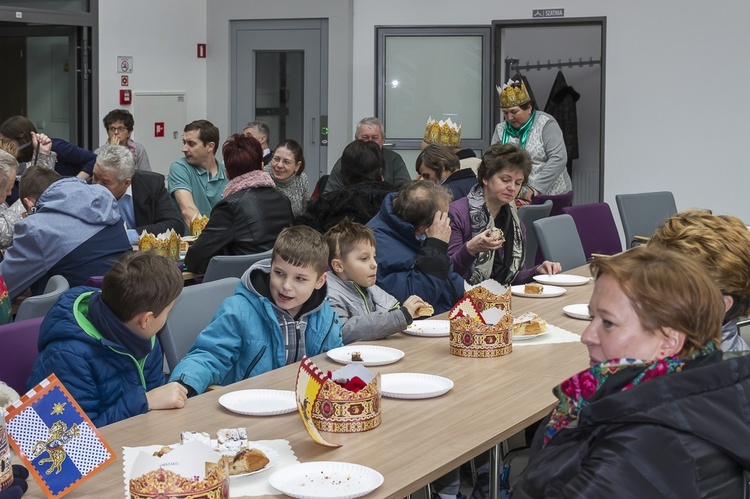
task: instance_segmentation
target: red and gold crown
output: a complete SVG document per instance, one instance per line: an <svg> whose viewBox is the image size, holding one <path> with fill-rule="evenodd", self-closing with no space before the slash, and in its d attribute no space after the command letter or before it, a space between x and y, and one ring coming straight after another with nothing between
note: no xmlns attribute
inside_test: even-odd
<svg viewBox="0 0 750 499"><path fill-rule="evenodd" d="M431 115L427 122L423 140L428 144L438 144L452 148L456 148L460 146L462 125L459 125L453 122L450 117L445 121L441 121L434 120Z"/></svg>
<svg viewBox="0 0 750 499"><path fill-rule="evenodd" d="M457 303L449 313L450 325L450 353L461 357L484 358L498 357L512 352L512 332L513 318L511 314L499 308L493 308L480 312L480 308L470 295L465 297Z"/></svg>
<svg viewBox="0 0 750 499"><path fill-rule="evenodd" d="M502 108L505 109L523 105L529 103L531 100L528 92L522 79L520 80L510 80L500 88L500 86L496 86Z"/></svg>

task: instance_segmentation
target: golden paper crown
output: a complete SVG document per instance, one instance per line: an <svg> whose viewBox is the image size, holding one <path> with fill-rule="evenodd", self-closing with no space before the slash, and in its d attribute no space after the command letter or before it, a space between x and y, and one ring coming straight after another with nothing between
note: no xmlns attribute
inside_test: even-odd
<svg viewBox="0 0 750 499"><path fill-rule="evenodd" d="M153 250L158 254L174 261L180 261L180 236L172 229L163 233L156 235L143 231L139 237L138 244L139 251L146 251Z"/></svg>
<svg viewBox="0 0 750 499"><path fill-rule="evenodd" d="M493 308L498 308L504 311L511 312L511 289L507 288L503 290L502 294L499 294L501 285L496 282L485 281L477 285L465 293L466 296L471 297L479 312ZM493 292L482 284L486 284L499 292L497 293Z"/></svg>
<svg viewBox="0 0 750 499"><path fill-rule="evenodd" d="M513 318L511 314L499 309L491 309L488 313L482 314L478 313L478 306L470 296L466 296L453 307L449 314L450 320L450 353L457 356L476 358L490 358L505 355L512 352L512 332ZM484 317L492 318L492 323L488 324Z"/></svg>
<svg viewBox="0 0 750 499"><path fill-rule="evenodd" d="M497 86L496 88L500 99L501 107L505 109L523 105L529 103L531 99L523 81L524 80L510 80L501 87Z"/></svg>
<svg viewBox="0 0 750 499"><path fill-rule="evenodd" d="M462 125L459 125L453 122L450 117L445 121L436 121L430 116L427 122L423 140L428 144L440 144L452 148L456 148L460 146Z"/></svg>

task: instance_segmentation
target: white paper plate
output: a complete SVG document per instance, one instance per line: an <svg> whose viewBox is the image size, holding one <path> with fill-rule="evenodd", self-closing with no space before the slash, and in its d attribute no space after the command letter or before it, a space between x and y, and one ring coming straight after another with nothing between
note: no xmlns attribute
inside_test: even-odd
<svg viewBox="0 0 750 499"><path fill-rule="evenodd" d="M437 337L450 336L450 320L434 320L428 319L426 320L416 320L410 325L407 328L404 332L411 335L420 336Z"/></svg>
<svg viewBox="0 0 750 499"><path fill-rule="evenodd" d="M589 315L589 309L588 304L577 304L569 305L562 308L564 312L571 317L584 320L590 320L594 319Z"/></svg>
<svg viewBox="0 0 750 499"><path fill-rule="evenodd" d="M393 373L381 375L382 396L394 398L411 399L419 399L436 397L441 395L453 388L453 381L447 378L439 376L419 373Z"/></svg>
<svg viewBox="0 0 750 499"><path fill-rule="evenodd" d="M513 338L513 342L529 340L535 338L548 334L550 332L549 325L547 330L541 333L530 335L514 335Z"/></svg>
<svg viewBox="0 0 750 499"><path fill-rule="evenodd" d="M565 293L566 289L561 287L549 285L543 285L543 289L541 294L537 294L525 293L525 285L516 285L511 287L511 293L514 295L533 298L546 298L559 296Z"/></svg>
<svg viewBox="0 0 750 499"><path fill-rule="evenodd" d="M280 458L278 452L271 448L255 442L248 442L248 447L257 449L264 453L269 460L269 463L264 467L258 470L246 473L235 475L230 475L229 478L232 479L237 479L248 476L263 472L273 467L279 462Z"/></svg>
<svg viewBox="0 0 750 499"><path fill-rule="evenodd" d="M552 275L536 275L532 278L539 283L546 284L564 286L577 286L587 284L590 280L590 278L581 276L565 274L556 274Z"/></svg>
<svg viewBox="0 0 750 499"><path fill-rule="evenodd" d="M404 352L398 349L388 347L373 345L351 345L333 349L327 352L327 356L333 361L344 364L357 363L367 366L379 366L394 363L404 357ZM359 352L363 361L351 361L351 352Z"/></svg>
<svg viewBox="0 0 750 499"><path fill-rule="evenodd" d="M307 462L286 467L275 472L269 478L269 484L276 489L286 495L303 499L351 499L365 495L378 488L383 483L384 479L380 473L370 468L356 464L341 462Z"/></svg>
<svg viewBox="0 0 750 499"><path fill-rule="evenodd" d="M294 391L281 390L250 389L231 392L223 395L219 399L220 405L233 412L244 415L263 416L277 415L292 412L297 410L296 396Z"/></svg>

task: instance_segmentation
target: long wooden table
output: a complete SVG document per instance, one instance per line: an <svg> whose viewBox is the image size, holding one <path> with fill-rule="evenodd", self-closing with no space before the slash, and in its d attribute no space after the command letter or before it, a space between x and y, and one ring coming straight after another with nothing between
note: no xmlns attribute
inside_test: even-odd
<svg viewBox="0 0 750 499"><path fill-rule="evenodd" d="M234 390L256 388L293 390L298 366L292 365L189 399L186 409L170 411L154 411L101 428L102 435L119 455L123 446L136 446L179 442L181 430L206 431L214 435L219 428L244 426L253 440L287 439L300 462L325 460L351 462L374 468L385 476L383 485L367 497L402 498L523 429L548 413L554 401L551 389L571 375L588 366L587 350L580 342L531 346L514 346L512 354L492 359L469 359L450 355L448 338L417 337L399 333L376 344L402 349L406 356L395 364L371 368L381 373L414 372L444 375L454 381L454 388L441 397L420 400L382 399L382 424L374 430L356 434L323 434L328 440L344 445L336 450L313 443L296 412L272 417L253 417L234 414L222 408L217 401L221 395ZM565 304L587 303L594 285L590 284L569 288L562 296L551 299L512 297L513 314L536 311L551 324L580 334L588 322L567 317L561 309ZM123 461L119 456L117 461L71 493L71 497L98 498L123 496ZM324 370L342 367L321 354L313 360ZM25 497L44 497L34 483ZM587 266L569 272L578 275L589 275Z"/></svg>

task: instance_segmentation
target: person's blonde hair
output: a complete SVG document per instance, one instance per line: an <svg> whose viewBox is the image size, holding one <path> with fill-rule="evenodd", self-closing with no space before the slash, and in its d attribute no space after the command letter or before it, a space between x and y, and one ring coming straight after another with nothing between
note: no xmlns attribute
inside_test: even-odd
<svg viewBox="0 0 750 499"><path fill-rule="evenodd" d="M733 298L734 303L725 316L725 322L750 313L750 232L741 220L732 216L715 216L708 210L687 210L677 214L666 220L649 241L648 246L660 247L676 251L688 256L697 261L705 267L722 293Z"/></svg>
<svg viewBox="0 0 750 499"><path fill-rule="evenodd" d="M660 334L664 328L671 328L685 334L685 342L679 356L690 356L712 342L717 348L720 343L724 304L721 293L703 265L682 254L651 245L637 247L606 259L595 259L590 265L592 275L597 279L605 275L612 277L618 284L632 305L644 330L650 334Z"/></svg>

